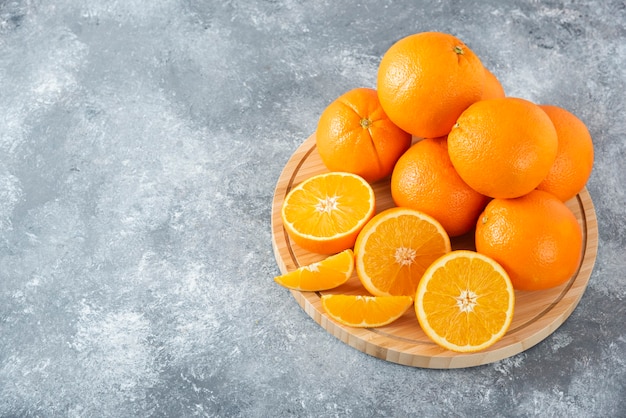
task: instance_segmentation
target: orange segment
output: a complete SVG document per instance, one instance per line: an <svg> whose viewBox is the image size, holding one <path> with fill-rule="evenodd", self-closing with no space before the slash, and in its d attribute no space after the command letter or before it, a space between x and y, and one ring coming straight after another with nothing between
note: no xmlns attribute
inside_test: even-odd
<svg viewBox="0 0 626 418"><path fill-rule="evenodd" d="M309 251L324 254L333 254L352 247L358 234L362 228L373 215L375 210L375 197L374 192L369 183L359 176L349 173L333 172L313 176L301 183L289 192L283 204L281 213L284 226L289 236L296 244Z"/></svg>
<svg viewBox="0 0 626 418"><path fill-rule="evenodd" d="M362 230L357 239L354 249L357 274L363 285L371 294L379 296L403 295L414 296L419 281L426 268L436 259L451 250L449 237L439 222L422 212L407 208L395 207L384 211L375 216Z"/></svg>
<svg viewBox="0 0 626 418"><path fill-rule="evenodd" d="M448 253L437 260L427 269L418 286L415 298L415 309L418 320L424 332L436 343L444 348L459 352L471 352L483 350L494 344L504 336L512 321L515 297L513 287L505 270L491 258L472 251L460 250Z"/></svg>
<svg viewBox="0 0 626 418"><path fill-rule="evenodd" d="M384 326L394 321L403 315L412 304L414 300L409 296L384 296L380 297L370 296L329 294L321 297L322 305L327 314L333 319L342 324L353 327L365 327L370 328Z"/></svg>
<svg viewBox="0 0 626 418"><path fill-rule="evenodd" d="M352 249L348 249L336 254L328 257L322 261L313 263L309 265L300 267L295 270L274 278L277 283L285 287L302 291L319 291L331 289L339 286L345 283L350 277L354 268L354 258Z"/></svg>

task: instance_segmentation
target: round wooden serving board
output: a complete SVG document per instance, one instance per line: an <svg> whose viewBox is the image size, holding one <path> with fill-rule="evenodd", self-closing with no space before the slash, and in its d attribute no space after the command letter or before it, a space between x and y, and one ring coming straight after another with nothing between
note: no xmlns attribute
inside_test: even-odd
<svg viewBox="0 0 626 418"><path fill-rule="evenodd" d="M586 288L596 259L598 237L597 222L594 208L589 192L585 189L574 198L567 202L567 206L573 211L583 231L583 253L581 265L573 277L563 285L549 290L529 292L517 291L514 317L510 329L502 339L490 348L477 353L457 353L443 349L431 342L421 329L412 308L390 325L378 328L353 328L342 325L329 318L322 308L320 298L325 293L368 295L355 273L346 284L326 292L307 292L291 291L292 295L305 312L328 332L345 343L372 356L392 362L415 367L444 369L470 367L490 363L512 356L530 348L554 332L569 316L576 307ZM295 152L285 166L276 185L272 209L272 240L275 256L280 270L284 273L320 260L327 256L308 252L300 248L289 239L281 221L281 207L288 192L296 185L313 175L329 171L324 166L315 147L315 136L311 135ZM394 206L387 178L373 184L378 212ZM452 239L452 249L474 249L473 234L469 234Z"/></svg>

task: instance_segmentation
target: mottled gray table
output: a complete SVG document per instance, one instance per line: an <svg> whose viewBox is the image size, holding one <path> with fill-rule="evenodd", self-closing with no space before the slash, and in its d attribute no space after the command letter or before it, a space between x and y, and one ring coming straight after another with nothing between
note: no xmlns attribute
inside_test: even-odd
<svg viewBox="0 0 626 418"><path fill-rule="evenodd" d="M626 183L626 4L622 1L360 1L139 1L0 1L0 416L256 416L626 416L626 224L624 215ZM425 370L385 362L350 347L321 329L273 279L278 272L270 240L270 205L280 170L298 145L314 131L319 114L331 100L353 87L375 87L377 66L383 52L400 37L427 29L452 33L466 41L501 80L508 94L568 108L587 124L595 142L596 163L588 188L596 206L599 229L598 257L587 290L574 313L556 332L528 351L493 364L458 370Z"/></svg>

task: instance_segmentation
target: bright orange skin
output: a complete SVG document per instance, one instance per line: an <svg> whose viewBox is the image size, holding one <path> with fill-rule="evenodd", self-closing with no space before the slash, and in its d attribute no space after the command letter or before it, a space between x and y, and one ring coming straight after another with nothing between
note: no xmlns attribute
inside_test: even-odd
<svg viewBox="0 0 626 418"><path fill-rule="evenodd" d="M475 237L476 251L492 258L503 266L509 275L515 289L524 290L541 290L561 285L571 278L578 269L582 254L582 231L574 215L564 203L548 192L535 190L524 196L514 199L494 199L487 206L477 222Z"/></svg>
<svg viewBox="0 0 626 418"><path fill-rule="evenodd" d="M399 127L417 137L426 138L440 137L447 135L458 117L469 105L481 99L485 81L484 67L476 54L461 41L452 35L438 32L423 32L406 37L398 41L387 50L380 63L377 76L377 86L379 98L385 112Z"/></svg>
<svg viewBox="0 0 626 418"><path fill-rule="evenodd" d="M375 90L366 88L358 88L345 93L334 101L322 112L316 131L316 141L317 149L324 164L330 171L342 171L359 175L371 183L390 175L397 160L411 144L411 135L397 127L387 116L380 104Z"/></svg>
<svg viewBox="0 0 626 418"><path fill-rule="evenodd" d="M512 198L524 195L536 188L547 175L556 158L558 143L556 129L547 115L538 105L523 99L507 97L498 99L483 100L472 105L460 116L455 126L448 136L448 150L453 165L463 180L471 187L480 193L495 198Z"/></svg>
<svg viewBox="0 0 626 418"><path fill-rule="evenodd" d="M425 139L415 143L398 161L391 176L391 192L393 200L397 206L407 207L424 212L438 220L450 236L456 236L464 234L471 230L475 225L479 215L487 203L488 198L469 187L461 178L453 167L448 154L446 137L434 139Z"/></svg>
<svg viewBox="0 0 626 418"><path fill-rule="evenodd" d="M541 105L540 107L548 114L556 129L558 140L558 149L556 158L546 178L539 184L538 189L550 192L565 202L573 197L583 189L591 173L594 159L594 150L591 135L583 122L570 112L557 106Z"/></svg>
<svg viewBox="0 0 626 418"><path fill-rule="evenodd" d="M485 67L485 84L481 100L493 99L496 98L501 98L505 97L505 92L500 82L494 74Z"/></svg>

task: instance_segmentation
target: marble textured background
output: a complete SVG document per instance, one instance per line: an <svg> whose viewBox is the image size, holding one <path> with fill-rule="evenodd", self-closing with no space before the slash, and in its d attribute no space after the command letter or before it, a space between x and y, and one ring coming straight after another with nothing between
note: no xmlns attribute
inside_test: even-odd
<svg viewBox="0 0 626 418"><path fill-rule="evenodd" d="M626 268L625 175L626 5L623 1L373 1L347 2L286 0L272 1L108 0L99 2L18 0L0 2L0 416L478 416L624 416L626 387ZM493 364L463 370L423 370L388 363L359 352L324 332L272 278L278 273L270 240L270 207L275 183L290 154L314 131L320 111L334 98L353 87L374 87L379 58L393 42L409 34L428 30L450 32L463 39L501 80L508 95L567 107L587 124L595 142L596 162L588 187L596 206L600 235L597 263L579 307L553 335L524 353Z"/></svg>

